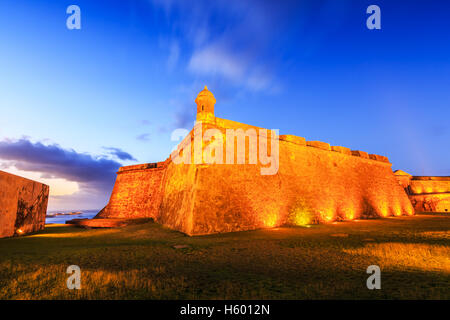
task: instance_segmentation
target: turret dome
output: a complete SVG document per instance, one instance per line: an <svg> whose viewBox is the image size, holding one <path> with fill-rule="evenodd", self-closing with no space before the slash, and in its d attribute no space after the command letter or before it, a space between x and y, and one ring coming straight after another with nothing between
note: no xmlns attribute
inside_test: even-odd
<svg viewBox="0 0 450 320"><path fill-rule="evenodd" d="M197 105L197 121L209 122L213 122L215 121L214 110L214 105L216 102L216 100L213 94L208 89L206 85L205 88L198 94L196 100L195 98L195 102Z"/></svg>
<svg viewBox="0 0 450 320"><path fill-rule="evenodd" d="M197 104L199 99L200 100L202 98L207 98L208 100L212 100L213 104L214 102L215 104L216 100L212 92L208 90L207 86L205 85L204 89L198 94L196 99L195 101Z"/></svg>

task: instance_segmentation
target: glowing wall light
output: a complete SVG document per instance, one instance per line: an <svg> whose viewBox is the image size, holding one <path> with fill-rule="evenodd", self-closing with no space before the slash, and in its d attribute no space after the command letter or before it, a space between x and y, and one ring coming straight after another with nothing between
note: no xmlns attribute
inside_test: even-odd
<svg viewBox="0 0 450 320"><path fill-rule="evenodd" d="M326 222L330 222L334 220L335 220L335 213L333 209L325 209L327 210L323 210L320 215L321 219L322 220Z"/></svg>
<svg viewBox="0 0 450 320"><path fill-rule="evenodd" d="M411 215L410 216L414 214L414 212L413 208L408 206L406 210L407 215Z"/></svg>
<svg viewBox="0 0 450 320"><path fill-rule="evenodd" d="M400 204L396 203L393 207L392 212L393 210L393 215L396 216L401 216L402 214L402 212Z"/></svg>
<svg viewBox="0 0 450 320"><path fill-rule="evenodd" d="M298 199L294 204L289 211L288 220L290 224L300 226L305 226L309 224L313 224L316 219L316 215L314 211L307 202L303 199Z"/></svg>
<svg viewBox="0 0 450 320"><path fill-rule="evenodd" d="M263 221L264 226L267 227L273 227L277 225L278 218L276 214L272 213L270 213L266 215Z"/></svg>
<svg viewBox="0 0 450 320"><path fill-rule="evenodd" d="M303 208L296 208L291 211L290 218L290 222L295 225L302 226L307 225L313 223L314 219L314 217L313 213L308 210L306 210Z"/></svg>
<svg viewBox="0 0 450 320"><path fill-rule="evenodd" d="M387 217L389 213L388 210L387 204L386 203L382 203L380 206L380 212L382 216L383 217Z"/></svg>
<svg viewBox="0 0 450 320"><path fill-rule="evenodd" d="M353 208L348 208L344 210L344 219L347 220L351 220L355 219L355 209Z"/></svg>
<svg viewBox="0 0 450 320"><path fill-rule="evenodd" d="M324 220L328 222L333 220L334 218L334 214L332 213L327 213L326 215L325 213Z"/></svg>

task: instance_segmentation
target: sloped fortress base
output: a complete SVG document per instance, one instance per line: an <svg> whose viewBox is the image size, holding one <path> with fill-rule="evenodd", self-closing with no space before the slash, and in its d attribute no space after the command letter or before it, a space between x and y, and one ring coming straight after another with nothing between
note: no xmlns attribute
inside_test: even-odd
<svg viewBox="0 0 450 320"><path fill-rule="evenodd" d="M0 170L0 238L26 234L44 229L49 191L49 187L44 184L4 172Z"/></svg>
<svg viewBox="0 0 450 320"><path fill-rule="evenodd" d="M125 167L121 167L108 205L98 214L96 218L152 218L157 222L190 235L195 235L248 230L286 225L301 225L345 220L414 214L414 210L405 192L398 182L391 169L391 165L386 157L366 153L317 141L307 141L303 138L289 135L269 137L269 146L277 141L279 147L278 168L273 174L263 175L261 169L268 166L260 161L250 165L249 142L252 136L251 129L258 133L261 128L214 117L214 96L205 88L197 98L197 123L175 152L164 162ZM221 141L227 141L227 129L250 130L246 138L245 164L213 164L190 162L179 163L180 158L191 159L196 156L185 156L195 152L195 137L209 129L219 132L215 139L201 142L202 152ZM222 147L224 154L231 152L222 145L216 152ZM234 157L241 152L234 147Z"/></svg>
<svg viewBox="0 0 450 320"><path fill-rule="evenodd" d="M142 218L130 219L122 219L118 218L114 219L112 218L106 219L102 219L99 218L95 219L73 219L65 222L69 224L79 227L86 228L117 228L124 227L130 225L142 224L152 222L153 219Z"/></svg>

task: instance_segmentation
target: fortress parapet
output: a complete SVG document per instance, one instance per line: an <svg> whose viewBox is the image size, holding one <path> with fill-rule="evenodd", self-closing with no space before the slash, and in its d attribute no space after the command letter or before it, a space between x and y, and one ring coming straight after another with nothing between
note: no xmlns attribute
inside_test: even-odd
<svg viewBox="0 0 450 320"><path fill-rule="evenodd" d="M375 154L369 154L369 158L373 160L389 163L390 163L388 157Z"/></svg>
<svg viewBox="0 0 450 320"><path fill-rule="evenodd" d="M280 135L279 138L280 141L287 142L301 146L305 146L312 147L327 151L331 151L341 153L346 155L360 157L365 159L369 159L386 163L390 163L387 157L374 154L368 154L367 152L356 150L352 150L348 148L341 146L331 146L328 143L320 141L306 141L305 138L293 135Z"/></svg>
<svg viewBox="0 0 450 320"><path fill-rule="evenodd" d="M367 152L356 150L352 150L348 148L340 146L331 146L328 143L320 141L306 141L305 138L293 135L280 135L279 138L280 141L289 142L301 146L305 146L312 147L327 151L331 151L341 153L346 155L360 157L365 159L369 159L381 162L390 163L387 157L374 154L368 154Z"/></svg>
<svg viewBox="0 0 450 320"><path fill-rule="evenodd" d="M307 146L313 147L328 151L332 151L331 150L330 144L326 143L327 142L315 141L307 141Z"/></svg>
<svg viewBox="0 0 450 320"><path fill-rule="evenodd" d="M155 169L164 169L167 165L167 159L166 161L153 163L149 163L134 165L120 167L117 173L118 174L124 173L124 172L140 170Z"/></svg>
<svg viewBox="0 0 450 320"><path fill-rule="evenodd" d="M352 155L352 153L351 149L345 147L339 146L332 146L331 149L333 151L349 155Z"/></svg>
<svg viewBox="0 0 450 320"><path fill-rule="evenodd" d="M293 135L280 135L279 138L282 141L284 141L292 143L303 146L306 146L306 140L305 138Z"/></svg>
<svg viewBox="0 0 450 320"><path fill-rule="evenodd" d="M367 159L369 159L369 156L367 152L356 150L352 150L352 155L355 156Z"/></svg>

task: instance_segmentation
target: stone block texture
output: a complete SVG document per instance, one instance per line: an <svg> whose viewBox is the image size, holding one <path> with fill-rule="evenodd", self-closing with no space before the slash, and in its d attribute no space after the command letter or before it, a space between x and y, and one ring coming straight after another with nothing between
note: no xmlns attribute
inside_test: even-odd
<svg viewBox="0 0 450 320"><path fill-rule="evenodd" d="M0 238L22 235L44 229L47 206L48 201L49 189L47 185L11 174L0 171Z"/></svg>
<svg viewBox="0 0 450 320"><path fill-rule="evenodd" d="M450 177L446 176L413 176L401 170L397 170L395 173L398 182L404 189L408 195L416 211L421 212L437 212L450 213Z"/></svg>

